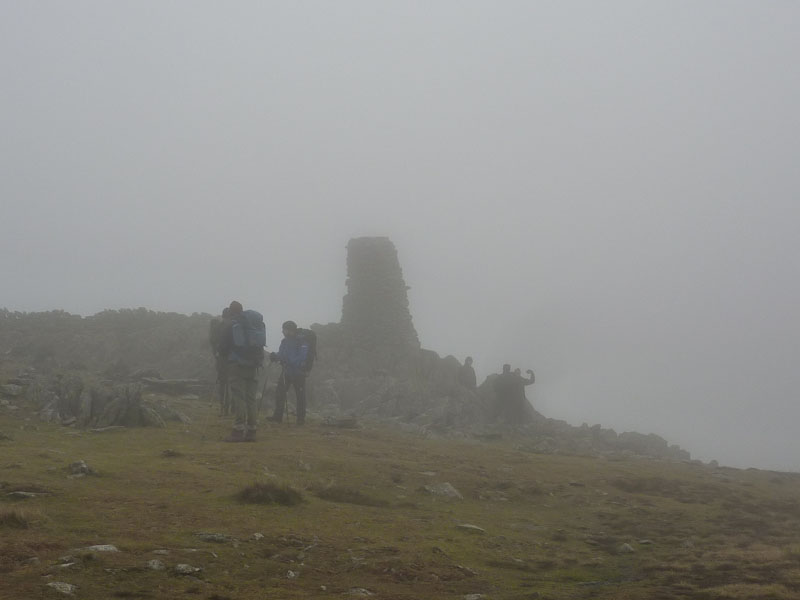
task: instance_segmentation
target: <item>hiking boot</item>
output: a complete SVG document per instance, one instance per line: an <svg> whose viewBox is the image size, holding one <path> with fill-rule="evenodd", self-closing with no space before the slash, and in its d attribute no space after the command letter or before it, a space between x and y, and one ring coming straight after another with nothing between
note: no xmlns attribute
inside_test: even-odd
<svg viewBox="0 0 800 600"><path fill-rule="evenodd" d="M225 442L245 442L245 435L243 431L237 429L233 429L227 437L222 440Z"/></svg>
<svg viewBox="0 0 800 600"><path fill-rule="evenodd" d="M243 441L246 442L255 442L256 438L256 430L254 429L250 429L252 430L247 430L244 435Z"/></svg>

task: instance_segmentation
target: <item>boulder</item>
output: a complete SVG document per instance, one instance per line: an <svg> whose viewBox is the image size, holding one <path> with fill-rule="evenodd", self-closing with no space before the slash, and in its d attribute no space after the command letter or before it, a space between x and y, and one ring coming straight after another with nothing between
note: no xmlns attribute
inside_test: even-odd
<svg viewBox="0 0 800 600"><path fill-rule="evenodd" d="M201 571L202 568L183 563L179 563L174 568L174 572L179 575L193 575Z"/></svg>
<svg viewBox="0 0 800 600"><path fill-rule="evenodd" d="M0 394L11 397L21 396L25 391L22 386L10 383L0 385Z"/></svg>
<svg viewBox="0 0 800 600"><path fill-rule="evenodd" d="M74 462L69 465L69 470L72 475L89 475L94 474L94 471L88 466L84 460L79 460Z"/></svg>
<svg viewBox="0 0 800 600"><path fill-rule="evenodd" d="M77 589L77 586L64 582L51 582L46 585L50 588L65 595L74 595Z"/></svg>
<svg viewBox="0 0 800 600"><path fill-rule="evenodd" d="M425 491L432 495L455 499L463 499L462 494L453 486L447 482L442 483L432 484L423 486L424 491Z"/></svg>

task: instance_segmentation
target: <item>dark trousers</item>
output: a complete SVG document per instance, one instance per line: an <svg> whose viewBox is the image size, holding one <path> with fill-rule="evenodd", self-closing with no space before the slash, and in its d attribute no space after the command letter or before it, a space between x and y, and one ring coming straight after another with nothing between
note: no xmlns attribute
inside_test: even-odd
<svg viewBox="0 0 800 600"><path fill-rule="evenodd" d="M306 413L306 401L305 386L306 376L302 374L287 375L284 371L281 375L276 387L275 398L276 400L275 409L272 420L278 422L282 421L284 411L286 404L287 394L290 387L294 387L296 399L296 416L298 424L304 424Z"/></svg>
<svg viewBox="0 0 800 600"><path fill-rule="evenodd" d="M242 366L237 364L231 364L228 371L230 388L235 416L234 429L241 431L256 431L257 414L255 400L257 383L255 367Z"/></svg>
<svg viewBox="0 0 800 600"><path fill-rule="evenodd" d="M228 380L228 363L226 358L217 356L216 359L216 369L217 373L216 388L216 394L220 407L220 414L227 417L231 412L231 397Z"/></svg>

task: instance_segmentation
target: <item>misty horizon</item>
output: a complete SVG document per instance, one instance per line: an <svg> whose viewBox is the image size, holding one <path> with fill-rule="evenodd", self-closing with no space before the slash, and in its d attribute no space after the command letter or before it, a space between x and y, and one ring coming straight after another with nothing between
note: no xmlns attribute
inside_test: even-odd
<svg viewBox="0 0 800 600"><path fill-rule="evenodd" d="M0 60L6 75L0 169L5 229L0 239L1 306L18 311L62 310L83 316L118 307L216 314L234 298L266 315L269 345L277 343L279 322L290 318L302 324L339 322L345 286L345 246L350 237L386 235L395 243L409 292L410 310L423 347L461 359L470 354L481 379L507 362L536 371L537 383L527 392L535 408L549 418L660 435L702 459L732 466L800 471L797 435L800 325L794 314L800 295L796 266L800 139L800 73L797 69L799 6L789 3L648 3L385 3L238 3L224 9L212 3L114 4L85 1L66 4L7 3L0 8Z"/></svg>

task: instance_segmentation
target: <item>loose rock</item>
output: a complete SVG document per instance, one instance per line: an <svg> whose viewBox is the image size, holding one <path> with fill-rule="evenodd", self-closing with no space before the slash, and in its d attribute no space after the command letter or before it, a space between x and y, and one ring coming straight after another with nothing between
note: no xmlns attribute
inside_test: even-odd
<svg viewBox="0 0 800 600"><path fill-rule="evenodd" d="M29 499L37 497L44 494L31 492L21 491L15 491L7 494L7 496L16 499Z"/></svg>
<svg viewBox="0 0 800 600"><path fill-rule="evenodd" d="M463 499L462 494L448 482L440 483L439 484L425 485L423 489L433 495L458 499Z"/></svg>
<svg viewBox="0 0 800 600"><path fill-rule="evenodd" d="M216 533L200 532L193 534L203 541L213 543L225 543L233 541L235 539L230 536L224 534Z"/></svg>
<svg viewBox="0 0 800 600"><path fill-rule="evenodd" d="M181 575L192 575L201 571L202 569L199 567L195 567L188 564L182 563L176 565L174 569L175 573Z"/></svg>
<svg viewBox="0 0 800 600"><path fill-rule="evenodd" d="M83 459L70 464L69 467L70 473L73 475L87 475L95 473L86 463Z"/></svg>
<svg viewBox="0 0 800 600"><path fill-rule="evenodd" d="M153 559L147 562L147 567L152 570L163 570L166 568L163 562L157 559Z"/></svg>
<svg viewBox="0 0 800 600"><path fill-rule="evenodd" d="M0 386L0 394L13 397L19 396L23 394L24 390L22 386L14 384L5 384Z"/></svg>
<svg viewBox="0 0 800 600"><path fill-rule="evenodd" d="M105 544L103 545L95 545L87 547L83 549L84 551L99 552L119 552L118 548L113 545Z"/></svg>
<svg viewBox="0 0 800 600"><path fill-rule="evenodd" d="M73 595L77 589L77 586L68 583L62 582L52 582L47 584L47 586L57 591L66 595Z"/></svg>
<svg viewBox="0 0 800 600"><path fill-rule="evenodd" d="M323 425L330 427L335 427L349 429L354 429L359 427L358 420L356 416L348 416L339 418L331 417L326 417L323 422Z"/></svg>
<svg viewBox="0 0 800 600"><path fill-rule="evenodd" d="M93 433L105 433L119 431L123 431L128 428L125 426L119 426L115 425L113 426L109 426L89 429Z"/></svg>
<svg viewBox="0 0 800 600"><path fill-rule="evenodd" d="M459 529L471 533L481 534L485 534L486 530L478 526L471 524L466 523L462 523L455 526Z"/></svg>

